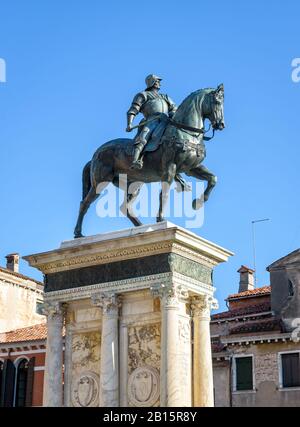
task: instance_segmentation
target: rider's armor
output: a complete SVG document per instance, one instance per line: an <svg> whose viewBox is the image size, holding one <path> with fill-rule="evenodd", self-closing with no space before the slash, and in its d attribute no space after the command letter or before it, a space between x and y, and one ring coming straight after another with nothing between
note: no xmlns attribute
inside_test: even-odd
<svg viewBox="0 0 300 427"><path fill-rule="evenodd" d="M155 90L151 90L151 88L137 94L134 98L131 106L127 113L127 116L135 116L139 113L143 113L144 119L140 122L141 126L135 138L135 152L132 166L140 168L142 164L139 157L145 146L149 140L153 132L159 123L161 115L162 113L171 117L175 114L177 108L175 104L167 94L161 94ZM147 123L143 126L143 122L149 122Z"/></svg>

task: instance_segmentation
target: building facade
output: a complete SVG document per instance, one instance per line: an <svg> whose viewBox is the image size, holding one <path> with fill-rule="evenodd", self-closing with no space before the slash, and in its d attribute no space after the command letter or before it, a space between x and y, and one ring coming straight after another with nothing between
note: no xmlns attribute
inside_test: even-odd
<svg viewBox="0 0 300 427"><path fill-rule="evenodd" d="M254 289L253 270L243 266L239 271L240 275L240 292L227 298L228 311L214 315L211 322L214 375L215 405L221 407L234 407L245 406L254 407L265 406L269 407L300 406L300 332L300 270L300 249L268 266L272 286Z"/></svg>
<svg viewBox="0 0 300 427"><path fill-rule="evenodd" d="M16 407L25 406L42 406L45 350L46 330L45 316L38 314L39 305L43 303L43 283L19 273L19 254L11 254L6 257L7 261L6 267L0 267L0 406Z"/></svg>
<svg viewBox="0 0 300 427"><path fill-rule="evenodd" d="M43 302L43 285L42 283L24 275L19 273L19 254L11 254L6 257L7 261L6 268L0 267L0 333L27 327L43 322L45 318L39 314L37 312L38 305Z"/></svg>
<svg viewBox="0 0 300 427"><path fill-rule="evenodd" d="M5 333L0 333L0 406L5 407L19 407L42 406L46 345L47 328L45 323Z"/></svg>
<svg viewBox="0 0 300 427"><path fill-rule="evenodd" d="M215 407L276 406L283 407L300 406L300 346L298 330L300 323L300 307L299 303L300 287L300 249L274 263L268 268L272 285L254 289L254 271L244 266L239 270L240 278L239 292L227 297L228 311L212 316L211 323ZM47 332L45 323L11 332L0 334L0 406L42 406Z"/></svg>

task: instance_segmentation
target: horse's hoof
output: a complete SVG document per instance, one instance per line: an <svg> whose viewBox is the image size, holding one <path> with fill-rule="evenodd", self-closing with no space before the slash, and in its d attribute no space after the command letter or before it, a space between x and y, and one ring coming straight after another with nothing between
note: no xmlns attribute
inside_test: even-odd
<svg viewBox="0 0 300 427"><path fill-rule="evenodd" d="M81 238L86 237L80 233L76 233L74 236L74 240L75 239Z"/></svg>
<svg viewBox="0 0 300 427"><path fill-rule="evenodd" d="M166 219L162 218L157 217L156 220L157 223L164 222L165 220Z"/></svg>
<svg viewBox="0 0 300 427"><path fill-rule="evenodd" d="M192 206L194 210L200 210L203 206L204 202L202 198L200 199L196 199L192 202Z"/></svg>

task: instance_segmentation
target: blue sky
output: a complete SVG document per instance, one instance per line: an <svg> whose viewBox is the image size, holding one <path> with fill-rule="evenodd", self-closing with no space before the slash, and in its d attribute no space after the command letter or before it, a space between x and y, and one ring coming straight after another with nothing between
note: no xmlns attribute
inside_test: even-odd
<svg viewBox="0 0 300 427"><path fill-rule="evenodd" d="M214 87L223 82L225 86L225 116L227 128L208 145L205 164L218 175L219 182L205 210L205 222L198 234L235 252L235 257L215 270L215 284L222 309L226 295L236 291L238 284L237 270L242 263L252 266L251 220L269 217L271 222L257 225L257 270L259 287L269 283L266 265L299 247L300 232L299 219L299 130L300 84L293 83L291 63L294 57L300 57L299 28L300 4L297 0L278 1L274 0L243 2L239 0L139 2L109 1L18 1L2 1L0 12L0 55L7 63L7 82L0 85L0 264L4 265L4 255L17 251L24 255L56 248L62 240L72 238L81 192L81 170L98 146L110 139L125 136L126 112L135 93L144 87L144 78L148 73L163 75L163 88L178 104L192 91L204 87ZM94 205L87 216L84 229L87 235L129 227L128 219L103 220L98 217ZM23 263L21 272L41 279L40 274ZM176 224L183 225L183 220L175 219Z"/></svg>

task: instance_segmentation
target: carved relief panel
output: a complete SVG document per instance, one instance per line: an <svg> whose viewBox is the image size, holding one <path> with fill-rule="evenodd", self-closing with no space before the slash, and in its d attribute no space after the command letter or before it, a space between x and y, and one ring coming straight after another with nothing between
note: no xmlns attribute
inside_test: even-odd
<svg viewBox="0 0 300 427"><path fill-rule="evenodd" d="M100 332L89 332L85 333L76 333L72 338L72 372L71 395L72 402L74 406L86 407L99 406L99 381L100 359L100 355L101 337Z"/></svg>
<svg viewBox="0 0 300 427"><path fill-rule="evenodd" d="M128 331L128 397L130 406L149 406L159 406L160 370L160 356L161 352L160 345L161 334L160 329L160 324L151 324L140 326L129 326Z"/></svg>

